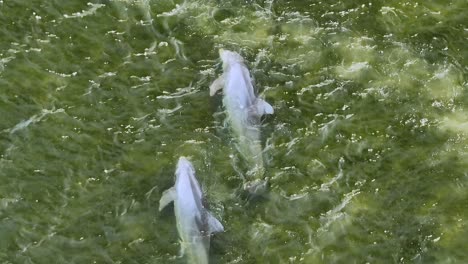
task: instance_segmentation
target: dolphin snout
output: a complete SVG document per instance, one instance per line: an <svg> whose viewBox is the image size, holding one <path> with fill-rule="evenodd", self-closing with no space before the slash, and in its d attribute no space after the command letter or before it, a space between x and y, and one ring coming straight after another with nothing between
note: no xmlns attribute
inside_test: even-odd
<svg viewBox="0 0 468 264"><path fill-rule="evenodd" d="M194 172L194 169L192 164L189 160L189 159L183 156L182 155L179 159L177 166L177 171L187 171Z"/></svg>
<svg viewBox="0 0 468 264"><path fill-rule="evenodd" d="M220 50L219 48L219 53L220 57L224 64L225 63L229 63L227 64L234 63L243 63L244 61L242 57L236 52L231 51L227 50L221 48Z"/></svg>
<svg viewBox="0 0 468 264"><path fill-rule="evenodd" d="M181 156L178 161L178 166L190 166L191 163L190 162L186 157L182 156Z"/></svg>

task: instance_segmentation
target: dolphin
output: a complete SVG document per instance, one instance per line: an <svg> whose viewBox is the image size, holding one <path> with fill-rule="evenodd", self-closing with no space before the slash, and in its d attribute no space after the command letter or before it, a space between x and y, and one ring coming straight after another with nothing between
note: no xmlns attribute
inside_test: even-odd
<svg viewBox="0 0 468 264"><path fill-rule="evenodd" d="M219 90L223 89L223 104L227 113L227 120L237 138L239 151L252 169L248 174L250 179L244 183L244 188L252 192L257 192L257 188L263 189L267 183L263 179L264 167L260 137L260 118L265 114L274 114L273 107L268 103L255 95L251 77L242 57L238 53L220 48L219 53L223 66L223 74L214 81L210 86L210 96L212 96Z"/></svg>
<svg viewBox="0 0 468 264"><path fill-rule="evenodd" d="M163 192L162 196L159 203L159 212L171 202L174 202L174 208L178 232L181 242L181 255L187 255L188 264L204 264L208 263L208 257L210 242L210 237L212 233L223 232L225 227L208 211L204 207L202 203L203 196L200 186L195 177L195 169L186 157L180 157L176 169L176 181L174 186Z"/></svg>

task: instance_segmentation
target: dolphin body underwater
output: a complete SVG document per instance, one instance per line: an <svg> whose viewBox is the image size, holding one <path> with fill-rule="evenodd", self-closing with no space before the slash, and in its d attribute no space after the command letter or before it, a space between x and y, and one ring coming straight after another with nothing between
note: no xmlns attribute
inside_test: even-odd
<svg viewBox="0 0 468 264"><path fill-rule="evenodd" d="M247 174L247 179L244 179L244 189L252 193L258 193L265 189L266 185L264 178L264 168L263 155L260 137L260 118L265 114L274 114L273 107L261 98L255 96L254 89L249 71L244 63L244 59L236 52L220 49L219 52L223 65L223 74L214 81L210 87L210 95L213 96L218 90L223 89L223 104L227 113L227 119L237 139L237 146L239 151L252 169Z"/></svg>
<svg viewBox="0 0 468 264"><path fill-rule="evenodd" d="M159 203L159 212L171 202L174 201L174 208L178 232L181 240L181 249L182 255L187 255L188 264L204 264L208 263L209 256L210 237L212 233L220 232L224 232L224 227L210 212L206 210L202 204L202 191L195 177L195 171L191 163L184 157L180 157L176 169L176 181L174 186L163 192L162 196Z"/></svg>

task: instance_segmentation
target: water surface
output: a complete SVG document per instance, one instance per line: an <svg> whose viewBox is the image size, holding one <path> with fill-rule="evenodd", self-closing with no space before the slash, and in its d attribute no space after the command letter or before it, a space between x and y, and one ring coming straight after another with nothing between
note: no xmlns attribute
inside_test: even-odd
<svg viewBox="0 0 468 264"><path fill-rule="evenodd" d="M226 1L114 0L89 2L73 1L3 0L0 4L0 260L4 263L182 263L172 208L157 213L161 192L173 185L175 165L180 155L191 157L213 213L224 224L226 231L211 239L211 263L463 263L468 261L468 112L467 69L468 7L467 1L328 1ZM270 181L269 193L262 197L248 197L241 191L243 174L249 169L238 152L224 118L220 95L210 98L208 87L221 72L218 48L232 49L244 56L260 94L275 108L275 114L264 119L262 129L266 175Z"/></svg>

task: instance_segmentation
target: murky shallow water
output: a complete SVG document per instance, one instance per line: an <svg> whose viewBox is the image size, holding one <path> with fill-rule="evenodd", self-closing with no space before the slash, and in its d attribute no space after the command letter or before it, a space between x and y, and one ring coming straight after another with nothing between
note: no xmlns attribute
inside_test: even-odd
<svg viewBox="0 0 468 264"><path fill-rule="evenodd" d="M224 224L226 231L211 239L211 263L462 263L468 261L468 161L467 22L465 18L468 8L466 1L455 0L448 3L389 1L382 3L355 1L328 3L312 1L186 1L101 1L90 3L79 1L0 1L0 226L0 260L4 263L182 263L173 211L156 212L161 192L173 184L174 168L179 155L191 156L212 211ZM275 115L263 120L262 139L265 150L266 173L270 180L270 192L264 197L251 199L241 192L242 175L247 169L236 149L224 120L220 95L210 98L207 88L221 71L217 50L221 47L237 51L245 57L259 91L275 108Z"/></svg>

